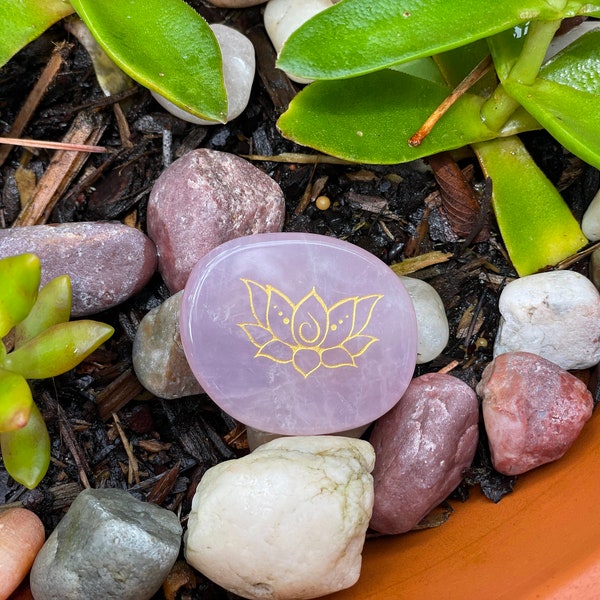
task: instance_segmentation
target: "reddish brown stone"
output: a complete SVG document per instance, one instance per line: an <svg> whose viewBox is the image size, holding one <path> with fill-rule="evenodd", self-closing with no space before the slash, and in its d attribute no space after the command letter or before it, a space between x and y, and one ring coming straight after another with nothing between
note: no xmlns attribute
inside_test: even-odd
<svg viewBox="0 0 600 600"><path fill-rule="evenodd" d="M581 381L557 365L537 355L525 352L509 352L498 356L487 366L477 387L478 394L483 398L482 409L494 467L500 472L509 475L519 474L562 457L572 444L591 415L593 406L592 395Z"/></svg>
<svg viewBox="0 0 600 600"><path fill-rule="evenodd" d="M38 225L0 230L0 258L30 252L39 256L42 266L42 285L56 277L65 274L70 275L73 292L72 316L83 316L97 313L119 304L141 290L155 272L157 261L155 246L150 239L138 230L117 222L80 222L55 225Z"/></svg>
<svg viewBox="0 0 600 600"><path fill-rule="evenodd" d="M170 165L155 183L149 199L147 214L148 234L156 244L159 252L159 270L172 294L183 289L192 268L200 258L214 248L228 240L251 234L280 231L283 225L285 207L283 194L277 183L249 162L232 154L200 148L185 155Z"/></svg>
<svg viewBox="0 0 600 600"><path fill-rule="evenodd" d="M397 405L377 421L370 438L376 454L376 460L373 472L375 497L371 528L383 533L394 534L410 531L429 512L449 495L462 479L464 470L470 466L475 453L478 437L478 404L475 392L461 380L447 374L431 373L414 379Z"/></svg>

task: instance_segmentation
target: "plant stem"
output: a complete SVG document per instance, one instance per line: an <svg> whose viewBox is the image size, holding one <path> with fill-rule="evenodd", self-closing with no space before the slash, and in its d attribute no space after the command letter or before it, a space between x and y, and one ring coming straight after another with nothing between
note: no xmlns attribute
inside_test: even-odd
<svg viewBox="0 0 600 600"><path fill-rule="evenodd" d="M507 77L524 85L532 85L535 81L547 51L549 45L553 38L556 31L560 25L561 20L554 20L550 21L534 21L530 23L529 30L520 55ZM481 115L488 127L495 131L499 131L518 107L519 103L507 94L501 83L482 107Z"/></svg>

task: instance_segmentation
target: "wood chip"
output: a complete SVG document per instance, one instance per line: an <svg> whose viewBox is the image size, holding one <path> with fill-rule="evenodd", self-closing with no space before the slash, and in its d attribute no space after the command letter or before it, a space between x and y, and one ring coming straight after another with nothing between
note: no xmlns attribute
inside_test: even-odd
<svg viewBox="0 0 600 600"><path fill-rule="evenodd" d="M405 259L404 261L391 265L391 269L398 275L405 275L410 274L431 266L449 261L453 254L436 251L432 251L432 252L414 257Z"/></svg>

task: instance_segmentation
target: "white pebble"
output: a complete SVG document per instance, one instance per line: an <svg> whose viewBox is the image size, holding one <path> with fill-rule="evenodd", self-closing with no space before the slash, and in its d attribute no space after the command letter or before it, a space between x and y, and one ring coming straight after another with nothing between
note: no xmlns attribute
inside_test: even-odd
<svg viewBox="0 0 600 600"><path fill-rule="evenodd" d="M335 436L282 437L267 443L245 457L222 463L208 470L200 482L193 500L185 542L185 557L190 564L220 586L245 598L256 599L300 600L314 598L349 587L356 582L360 574L362 550L373 504L373 480L370 474L375 458L373 447L367 441Z"/></svg>
<svg viewBox="0 0 600 600"><path fill-rule="evenodd" d="M539 355L567 370L588 368L600 362L600 295L589 279L573 271L555 271L527 276L513 281L504 288L499 300L501 320L494 347L494 356L513 351L524 351Z"/></svg>
<svg viewBox="0 0 600 600"><path fill-rule="evenodd" d="M401 276L401 280L411 298L416 313L418 338L417 353L417 364L422 364L430 361L437 357L445 348L449 339L449 326L443 303L437 291L428 283L416 278Z"/></svg>
<svg viewBox="0 0 600 600"><path fill-rule="evenodd" d="M335 4L336 0L270 0L266 6L264 14L264 24L268 35L277 53L281 51L284 44L293 32L312 17ZM296 77L288 73L289 78L299 83L308 83L313 80Z"/></svg>
<svg viewBox="0 0 600 600"><path fill-rule="evenodd" d="M600 240L600 190L599 190L585 212L582 221L582 230L585 236L591 241L596 241Z"/></svg>
<svg viewBox="0 0 600 600"><path fill-rule="evenodd" d="M220 24L209 25L213 31L221 49L223 64L223 73L228 102L227 123L241 114L248 104L255 72L255 56L253 44L246 36L234 29ZM155 99L169 112L179 118L195 124L210 125L218 124L218 122L199 118L176 106L171 102L154 91L150 91Z"/></svg>

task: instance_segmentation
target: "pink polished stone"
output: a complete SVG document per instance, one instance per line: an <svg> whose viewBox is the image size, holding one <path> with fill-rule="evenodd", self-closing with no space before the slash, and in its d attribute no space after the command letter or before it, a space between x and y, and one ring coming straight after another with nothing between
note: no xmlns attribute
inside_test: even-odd
<svg viewBox="0 0 600 600"><path fill-rule="evenodd" d="M384 263L369 253L349 243L314 234L272 233L249 236L227 242L209 253L195 266L186 285L180 315L181 338L188 362L203 388L222 409L238 420L259 430L292 435L317 435L350 430L375 420L396 404L410 382L416 362L417 336L416 319L411 300L400 280Z"/></svg>

